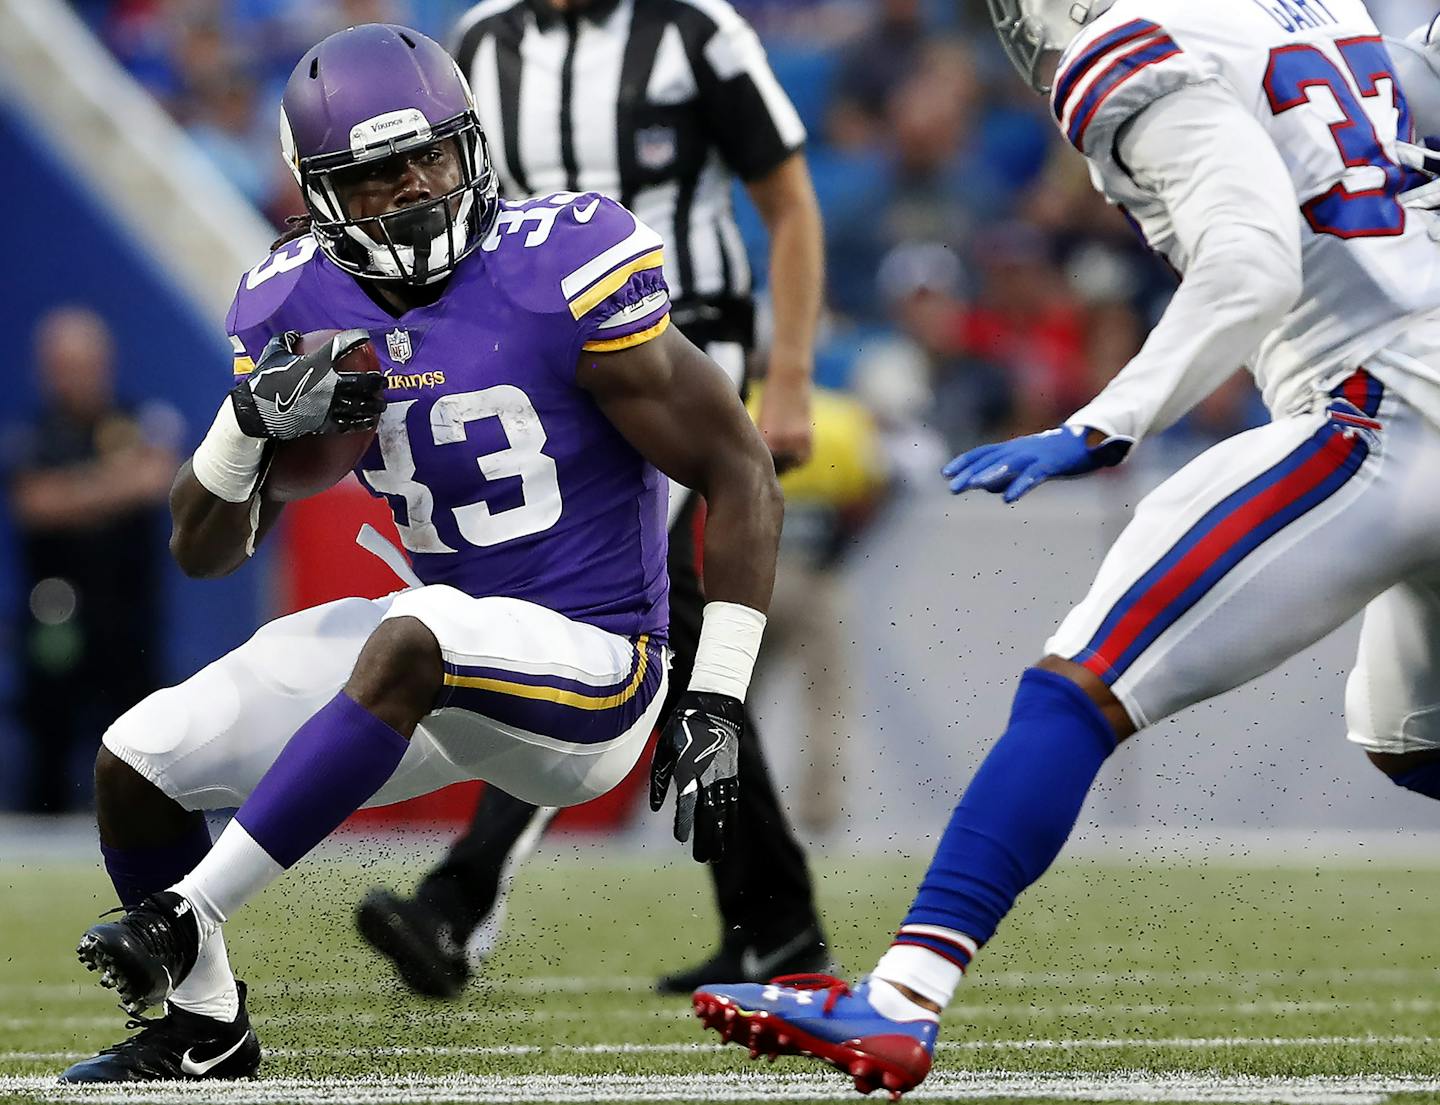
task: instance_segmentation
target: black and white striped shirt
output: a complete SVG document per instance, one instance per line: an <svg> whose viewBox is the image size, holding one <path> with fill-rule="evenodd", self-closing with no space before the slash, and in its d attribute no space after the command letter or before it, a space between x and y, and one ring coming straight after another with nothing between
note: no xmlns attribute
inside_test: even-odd
<svg viewBox="0 0 1440 1105"><path fill-rule="evenodd" d="M750 271L731 207L731 175L750 181L764 176L805 144L804 126L773 74L754 29L724 0L598 0L582 15L561 15L545 0L483 0L462 18L452 45L472 88L505 194L520 197L557 191L597 191L619 200L666 240L665 272L680 325L689 309L749 319Z"/></svg>

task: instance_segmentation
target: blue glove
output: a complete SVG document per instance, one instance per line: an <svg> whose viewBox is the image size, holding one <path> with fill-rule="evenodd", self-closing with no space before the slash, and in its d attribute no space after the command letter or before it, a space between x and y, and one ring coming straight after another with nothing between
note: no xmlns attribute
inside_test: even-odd
<svg viewBox="0 0 1440 1105"><path fill-rule="evenodd" d="M1132 443L1126 438L1112 437L1091 448L1085 440L1089 431L1082 427L1065 426L1056 429L970 450L951 461L943 470L943 475L950 479L951 492L958 494L976 488L1002 494L1005 502L1012 503L1046 480L1083 475L1098 468L1116 465L1123 460Z"/></svg>

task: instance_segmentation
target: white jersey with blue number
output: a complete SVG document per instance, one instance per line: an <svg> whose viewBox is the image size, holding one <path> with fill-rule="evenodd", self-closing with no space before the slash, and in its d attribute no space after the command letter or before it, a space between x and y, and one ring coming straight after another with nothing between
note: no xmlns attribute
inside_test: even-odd
<svg viewBox="0 0 1440 1105"><path fill-rule="evenodd" d="M1174 234L1164 201L1135 184L1117 150L1123 127L1147 105L1186 86L1216 82L1258 119L1278 150L1295 186L1301 230L1303 292L1295 306L1261 345L1251 367L1272 411L1294 410L1318 387L1361 364L1410 329L1419 316L1440 313L1440 248L1429 234L1434 216L1404 209L1396 197L1419 182L1395 161L1397 136L1409 139L1412 121L1384 42L1361 0L1120 0L1075 40L1060 61L1051 106L1063 132L1088 158L1096 185L1136 221L1148 242L1183 272L1187 259Z"/></svg>

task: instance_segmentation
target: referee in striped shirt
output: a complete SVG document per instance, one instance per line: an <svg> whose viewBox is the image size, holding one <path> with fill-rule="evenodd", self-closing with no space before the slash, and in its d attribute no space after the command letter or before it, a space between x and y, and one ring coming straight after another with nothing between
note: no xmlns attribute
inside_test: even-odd
<svg viewBox="0 0 1440 1105"><path fill-rule="evenodd" d="M811 376L823 278L823 230L804 155L805 127L772 72L757 35L726 0L483 0L462 19L451 45L470 83L504 193L513 199L559 191L598 191L620 201L665 238L665 270L675 324L743 386L746 356L755 341L751 274L731 206L732 181L740 177L768 229L774 333L757 423L781 469L806 461L811 451ZM736 842L711 869L723 928L721 948L710 960L659 980L661 992L687 993L702 984L826 970L831 962L815 910L805 859L784 817L760 749L753 720L747 719L740 759L741 808ZM472 957L486 953L498 932L505 883L554 815L487 787L470 828L409 900L377 887L360 903L361 927L411 988L431 996L454 997L468 979L467 944ZM672 485L670 557L672 688L687 685L705 603L697 574L693 495Z"/></svg>

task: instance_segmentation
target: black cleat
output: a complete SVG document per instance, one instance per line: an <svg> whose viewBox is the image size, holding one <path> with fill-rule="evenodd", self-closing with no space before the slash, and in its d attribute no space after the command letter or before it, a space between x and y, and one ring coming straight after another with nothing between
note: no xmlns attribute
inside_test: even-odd
<svg viewBox="0 0 1440 1105"><path fill-rule="evenodd" d="M200 931L190 902L178 894L166 891L148 897L116 921L103 922L88 929L77 946L77 954L88 970L101 972L100 985L117 990L123 1008L134 1015L160 1003L185 979L196 961Z"/></svg>
<svg viewBox="0 0 1440 1105"><path fill-rule="evenodd" d="M764 952L751 945L738 945L727 941L711 959L692 968L662 977L656 983L656 993L668 995L690 994L695 990L725 983L764 983L777 976L796 974L834 974L834 962L819 926L812 925Z"/></svg>
<svg viewBox="0 0 1440 1105"><path fill-rule="evenodd" d="M401 897L383 888L375 888L363 898L356 911L356 924L361 935L376 951L392 960L402 981L413 992L426 997L452 999L460 994L470 976L469 964L451 926L421 902Z"/></svg>
<svg viewBox="0 0 1440 1105"><path fill-rule="evenodd" d="M261 1048L247 1016L245 983L239 982L240 1006L235 1021L227 1023L173 1007L160 1019L134 1018L126 1026L142 1029L136 1035L68 1068L59 1077L63 1083L97 1083L250 1078L257 1072L261 1059Z"/></svg>

